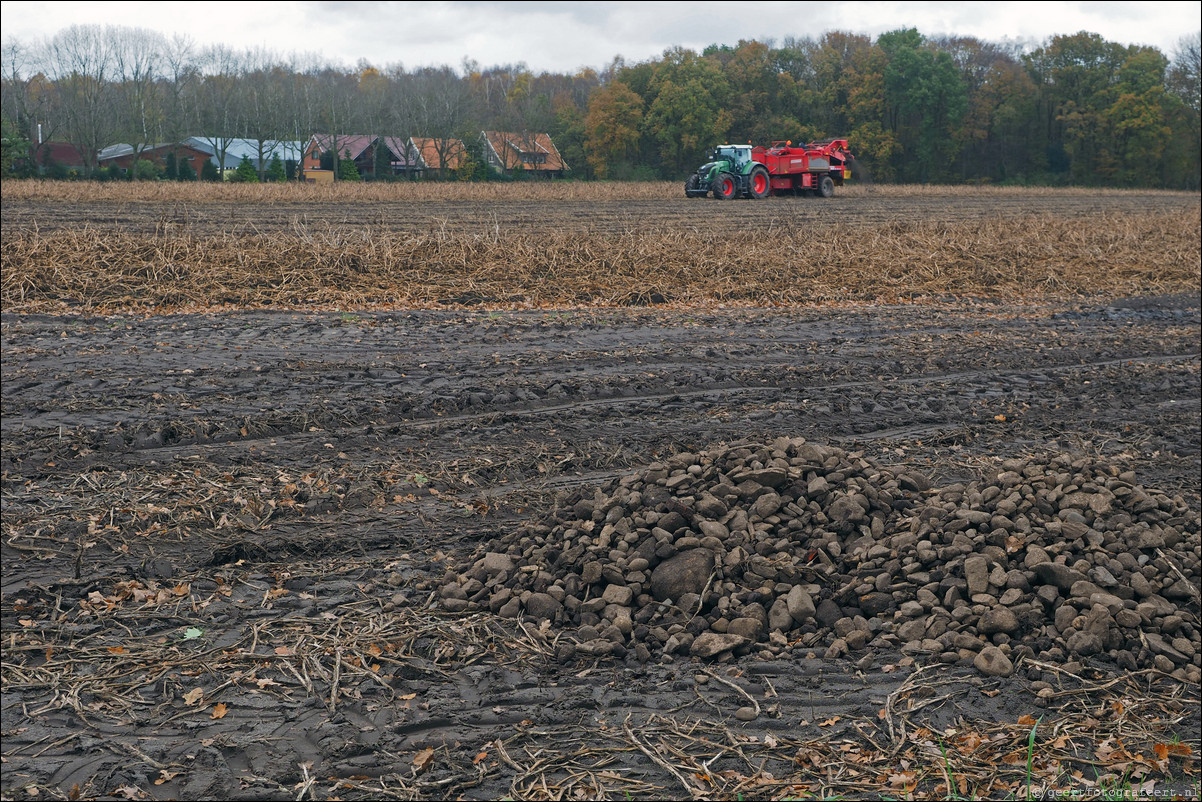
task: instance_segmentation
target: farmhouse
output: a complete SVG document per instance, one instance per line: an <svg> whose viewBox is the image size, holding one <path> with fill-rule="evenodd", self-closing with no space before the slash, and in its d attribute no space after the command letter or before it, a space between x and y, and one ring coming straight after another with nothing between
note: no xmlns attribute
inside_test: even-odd
<svg viewBox="0 0 1202 802"><path fill-rule="evenodd" d="M167 158L173 153L178 162L188 164L198 176L205 161L212 155L205 150L195 147L186 141L182 143L163 143L141 146L140 152L128 143L115 144L102 149L97 156L97 166L103 168L119 168L126 172L133 168L135 160L151 162L161 168L165 166Z"/></svg>
<svg viewBox="0 0 1202 802"><path fill-rule="evenodd" d="M420 168L411 141L391 136L314 134L303 148L303 168L306 181L324 182L333 179L335 152L340 160L351 160L360 176L368 179L407 174Z"/></svg>
<svg viewBox="0 0 1202 802"><path fill-rule="evenodd" d="M387 168L392 175L412 175L421 171L420 160L412 139L403 139L399 137L387 136L379 136L377 142L377 149L375 163L380 169Z"/></svg>
<svg viewBox="0 0 1202 802"><path fill-rule="evenodd" d="M522 170L528 174L546 177L561 177L569 168L560 155L549 135L545 133L521 133L490 131L482 131L486 160L492 168L504 174L511 174L516 170Z"/></svg>
<svg viewBox="0 0 1202 802"><path fill-rule="evenodd" d="M223 173L235 170L245 157L261 173L278 157L291 177L297 167L301 168L303 180L311 183L335 181L335 163L350 160L362 178L369 180L397 176L450 178L472 160L464 140L451 138L409 137L351 134L314 134L305 142L193 136L179 142L143 146L137 158L163 166L168 155L173 152L199 175L206 160ZM480 146L484 159L492 170L509 176L519 172L538 177L560 177L569 169L548 134L481 131ZM122 143L104 148L98 155L98 166L131 169L135 156L135 147ZM59 143L63 157L71 158L74 149Z"/></svg>
<svg viewBox="0 0 1202 802"><path fill-rule="evenodd" d="M414 137L409 140L417 157L419 168L427 173L445 177L455 172L466 162L468 155L466 147L462 140L419 137Z"/></svg>
<svg viewBox="0 0 1202 802"><path fill-rule="evenodd" d="M236 170L245 156L256 170L266 170L273 160L278 157L290 174L300 162L305 143L300 141L272 140L262 140L239 138L202 137L190 137L182 143L189 147L208 154L212 162L220 171Z"/></svg>
<svg viewBox="0 0 1202 802"><path fill-rule="evenodd" d="M84 156L76 146L66 142L48 141L32 147L31 152L39 173L45 174L60 170L82 174L86 168Z"/></svg>

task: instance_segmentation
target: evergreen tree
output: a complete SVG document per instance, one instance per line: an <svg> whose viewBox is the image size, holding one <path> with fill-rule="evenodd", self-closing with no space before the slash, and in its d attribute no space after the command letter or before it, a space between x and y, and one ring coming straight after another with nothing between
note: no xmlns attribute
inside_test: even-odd
<svg viewBox="0 0 1202 802"><path fill-rule="evenodd" d="M361 176L351 157L349 150L347 150L339 164L339 173L338 177L340 181L362 181Z"/></svg>
<svg viewBox="0 0 1202 802"><path fill-rule="evenodd" d="M14 175L29 174L31 143L29 139L22 134L18 127L11 124L5 118L0 125L2 132L0 139L0 172L5 176Z"/></svg>
<svg viewBox="0 0 1202 802"><path fill-rule="evenodd" d="M285 181L287 177L285 168L283 163L280 159L278 155L272 157L266 175L267 180L271 182L281 182Z"/></svg>
<svg viewBox="0 0 1202 802"><path fill-rule="evenodd" d="M149 181L158 180L162 175L162 168L153 162L145 159L140 159L135 162L133 170L130 171L130 179L138 181Z"/></svg>
<svg viewBox="0 0 1202 802"><path fill-rule="evenodd" d="M239 182L252 183L259 183L259 178L256 170L250 161L248 156L244 155L240 163L235 172L234 180Z"/></svg>

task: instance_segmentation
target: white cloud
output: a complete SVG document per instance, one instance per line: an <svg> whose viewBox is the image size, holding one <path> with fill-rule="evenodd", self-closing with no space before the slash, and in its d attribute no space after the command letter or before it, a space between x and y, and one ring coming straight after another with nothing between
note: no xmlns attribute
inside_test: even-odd
<svg viewBox="0 0 1202 802"><path fill-rule="evenodd" d="M1123 44L1150 44L1170 55L1181 37L1200 28L1202 2L840 2L818 3L775 2L737 3L619 2L286 2L264 3L220 2L38 2L2 0L3 36L31 42L70 24L115 24L190 34L201 45L223 43L236 47L264 47L279 53L318 52L331 64L352 65L362 58L380 67L400 63L409 69L433 65L460 66L466 57L484 66L524 63L534 71L572 72L581 67L602 68L619 55L631 63L660 57L665 49L677 45L697 50L714 43L734 45L741 39L817 38L831 29L876 36L892 29L914 27L927 36L950 34L973 36L987 41L1024 40L1040 43L1052 36L1086 30Z"/></svg>

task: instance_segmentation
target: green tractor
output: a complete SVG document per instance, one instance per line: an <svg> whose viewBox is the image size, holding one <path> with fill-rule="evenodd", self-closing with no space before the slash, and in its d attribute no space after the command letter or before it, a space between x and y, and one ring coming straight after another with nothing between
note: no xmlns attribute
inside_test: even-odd
<svg viewBox="0 0 1202 802"><path fill-rule="evenodd" d="M766 166L752 157L752 145L727 145L714 148L710 160L688 178L685 189L687 197L704 197L712 192L714 199L731 199L740 197L763 198L770 193L770 176Z"/></svg>

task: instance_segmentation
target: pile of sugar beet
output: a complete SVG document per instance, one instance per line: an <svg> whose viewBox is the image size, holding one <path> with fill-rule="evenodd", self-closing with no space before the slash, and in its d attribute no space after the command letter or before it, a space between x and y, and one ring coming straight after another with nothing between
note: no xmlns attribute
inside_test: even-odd
<svg viewBox="0 0 1202 802"><path fill-rule="evenodd" d="M1195 684L1202 677L1199 616L1200 518L1183 500L1139 485L1134 474L1088 458L1007 459L985 478L935 488L924 474L797 438L780 438L771 443L738 444L701 453L683 453L598 489L576 491L545 518L493 540L438 583L442 607L452 612L485 610L557 630L559 659L614 657L640 661L696 657L721 661L748 654L769 658L798 651L863 661L884 649L954 664L973 665L986 675L1009 675L1020 657L1062 665L1101 659L1124 669L1155 668Z"/></svg>

